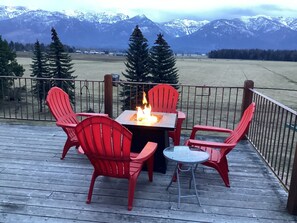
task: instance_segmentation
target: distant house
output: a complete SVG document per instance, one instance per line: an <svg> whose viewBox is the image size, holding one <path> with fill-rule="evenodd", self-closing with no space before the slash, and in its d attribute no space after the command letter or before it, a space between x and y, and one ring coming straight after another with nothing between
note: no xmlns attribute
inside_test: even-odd
<svg viewBox="0 0 297 223"><path fill-rule="evenodd" d="M90 52L88 53L93 54L97 54L99 53L95 50L90 50Z"/></svg>

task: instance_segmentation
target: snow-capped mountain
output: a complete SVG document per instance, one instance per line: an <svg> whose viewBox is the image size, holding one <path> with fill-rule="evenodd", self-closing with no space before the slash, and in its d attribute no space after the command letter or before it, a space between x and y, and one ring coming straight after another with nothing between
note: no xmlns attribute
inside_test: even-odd
<svg viewBox="0 0 297 223"><path fill-rule="evenodd" d="M86 21L98 23L108 23L110 24L118 22L124 20L129 19L129 16L125 15L121 13L108 13L104 12L102 13L92 12L94 13L88 12L83 12L75 10L66 10L68 11L63 11L64 14L71 18L75 18L81 21Z"/></svg>
<svg viewBox="0 0 297 223"><path fill-rule="evenodd" d="M1 6L0 7L0 20L3 20L13 18L18 16L31 10L28 9L28 8L20 6L18 7Z"/></svg>
<svg viewBox="0 0 297 223"><path fill-rule="evenodd" d="M210 22L207 20L199 21L184 19L177 19L171 21L159 24L160 28L162 28L166 33L170 33L170 35L177 38L182 36L189 35L199 30L202 26L203 26Z"/></svg>
<svg viewBox="0 0 297 223"><path fill-rule="evenodd" d="M157 23L149 19L144 15L139 15L132 18L124 14L96 13L75 11L53 12L42 10L33 10L23 7L14 7L0 6L0 34L5 40L24 43L34 43L37 39L41 42L46 44L50 42L50 30L53 26L57 31L60 38L63 43L71 46L89 48L93 48L125 50L128 46L129 38L136 25L138 24L144 35L148 40L150 45L154 44L157 34L162 33L172 49L176 52L196 52L205 53L215 49L229 48L236 49L252 48L267 49L297 49L297 18L271 17L262 15L258 16L229 19L219 19L211 21L203 20L198 21L186 19L178 19L163 23Z"/></svg>
<svg viewBox="0 0 297 223"><path fill-rule="evenodd" d="M176 50L188 49L192 48L197 52L206 52L217 49L249 49L253 48L264 49L297 49L297 45L295 40L297 37L297 32L292 28L274 19L269 19L266 17L254 17L256 18L234 19L229 20L227 19L221 19L212 21L202 27L197 31L190 35L175 39L173 45L177 47Z"/></svg>

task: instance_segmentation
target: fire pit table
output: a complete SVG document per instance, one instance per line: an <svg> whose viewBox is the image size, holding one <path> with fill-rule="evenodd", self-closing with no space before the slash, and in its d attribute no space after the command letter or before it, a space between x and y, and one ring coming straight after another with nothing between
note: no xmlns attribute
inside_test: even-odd
<svg viewBox="0 0 297 223"><path fill-rule="evenodd" d="M118 116L115 120L126 127L133 133L131 149L131 152L139 152L145 145L149 141L158 143L158 146L154 156L154 171L164 173L166 173L167 166L167 162L163 154L164 149L169 146L169 142L168 131L174 130L176 123L177 115L173 113L152 112L152 115L157 117L157 122L153 123L138 121L136 117L137 111L131 110L126 110Z"/></svg>

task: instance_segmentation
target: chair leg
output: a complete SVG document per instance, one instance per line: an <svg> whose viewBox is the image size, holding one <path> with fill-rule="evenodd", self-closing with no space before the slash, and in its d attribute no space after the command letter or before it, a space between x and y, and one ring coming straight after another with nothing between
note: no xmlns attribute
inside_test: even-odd
<svg viewBox="0 0 297 223"><path fill-rule="evenodd" d="M154 160L154 156L151 156L147 161L147 166L149 181L152 182L153 180L153 170Z"/></svg>
<svg viewBox="0 0 297 223"><path fill-rule="evenodd" d="M87 199L86 203L89 204L91 203L91 201L94 185L95 181L98 175L95 173L95 170L94 173L93 173L90 185Z"/></svg>
<svg viewBox="0 0 297 223"><path fill-rule="evenodd" d="M224 168L226 172L229 172L228 163L228 161L225 155L221 160L222 165L224 165Z"/></svg>
<svg viewBox="0 0 297 223"><path fill-rule="evenodd" d="M173 140L174 146L179 146L180 144L180 140Z"/></svg>
<svg viewBox="0 0 297 223"><path fill-rule="evenodd" d="M216 168L224 182L226 187L230 187L228 172L228 166L227 161L228 160L225 159L221 160L220 164L219 162Z"/></svg>
<svg viewBox="0 0 297 223"><path fill-rule="evenodd" d="M131 211L133 206L134 195L137 179L138 178L133 177L129 179L129 184L128 199L128 210Z"/></svg>
<svg viewBox="0 0 297 223"><path fill-rule="evenodd" d="M172 138L173 144L175 146L179 146L180 144L180 137L175 136L175 134L173 135L168 136L171 138Z"/></svg>
<svg viewBox="0 0 297 223"><path fill-rule="evenodd" d="M213 168L217 170L225 184L226 187L230 187L228 172L228 164L227 159L222 159L221 158L220 163L208 162L202 164Z"/></svg>
<svg viewBox="0 0 297 223"><path fill-rule="evenodd" d="M63 160L65 157L70 148L74 145L73 144L69 139L68 137L67 139L64 146L61 159Z"/></svg>

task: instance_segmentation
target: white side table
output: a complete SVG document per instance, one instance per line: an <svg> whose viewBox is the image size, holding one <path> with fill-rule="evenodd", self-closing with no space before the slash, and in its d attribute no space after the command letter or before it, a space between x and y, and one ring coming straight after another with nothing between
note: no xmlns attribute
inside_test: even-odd
<svg viewBox="0 0 297 223"><path fill-rule="evenodd" d="M199 205L201 206L198 195L196 185L195 177L195 173L194 173L198 164L206 161L209 159L209 155L207 152L201 151L197 148L193 148L186 146L174 146L172 147L168 147L163 150L163 153L165 157L169 160L176 162L176 166L173 175L169 184L166 189L167 191L171 185L176 174L178 186L178 208L180 208L180 201L181 197L197 196L196 197ZM191 180L193 179L195 194L193 195L181 195L181 191L180 178L179 179L180 172L191 172L191 177L189 185L189 188L191 188ZM185 166L184 168L182 167Z"/></svg>

